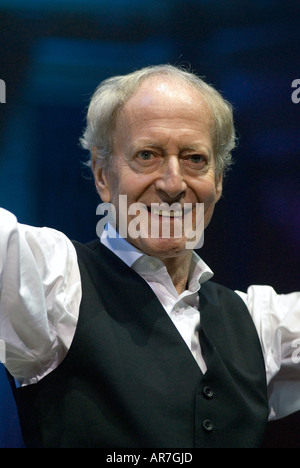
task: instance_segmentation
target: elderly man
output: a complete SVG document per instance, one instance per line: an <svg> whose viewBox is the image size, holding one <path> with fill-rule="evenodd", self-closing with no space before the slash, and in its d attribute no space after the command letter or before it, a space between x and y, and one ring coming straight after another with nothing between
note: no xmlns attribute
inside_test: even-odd
<svg viewBox="0 0 300 468"><path fill-rule="evenodd" d="M260 447L268 418L282 417L300 409L300 369L298 348L300 332L300 293L279 296L270 286L253 286L245 293L236 293L210 281L213 273L187 244L191 237L182 222L188 205L191 233L209 224L216 204L221 197L223 176L230 162L235 139L231 107L216 90L191 73L168 65L146 68L125 76L114 77L101 83L91 100L82 144L91 154L90 162L97 190L103 203L113 207L116 217L99 239L86 245L70 242L63 234L47 228L40 229L19 225L13 215L1 210L0 268L1 304L0 338L6 345L6 366L10 374L26 444L30 447L115 447L129 448ZM130 230L136 214L132 206L139 207L141 230ZM169 237L162 235L165 223L169 223ZM129 229L121 235L120 221ZM199 225L199 205L203 208Z"/></svg>

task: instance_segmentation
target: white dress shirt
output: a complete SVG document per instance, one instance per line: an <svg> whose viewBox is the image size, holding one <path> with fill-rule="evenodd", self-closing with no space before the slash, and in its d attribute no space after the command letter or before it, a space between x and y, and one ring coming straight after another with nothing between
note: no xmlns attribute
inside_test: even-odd
<svg viewBox="0 0 300 468"><path fill-rule="evenodd" d="M81 281L75 248L71 242L64 234L49 228L37 228L19 224L14 215L0 208L0 336L1 344L5 343L5 365L21 386L35 383L56 368L66 355L73 339L77 323L81 298ZM269 388L270 420L286 416L300 409L300 292L280 296L270 286L251 286L246 293L238 292L247 306L255 324L261 343L265 361L267 380ZM124 239L102 236L102 243L108 247L128 265L140 274L148 283L169 315L203 372L206 368L197 337L196 327L201 323L201 309L199 312L198 293L202 283L212 277L212 272L194 252L190 270L188 290L178 295L164 265L160 260L148 256L137 250Z"/></svg>

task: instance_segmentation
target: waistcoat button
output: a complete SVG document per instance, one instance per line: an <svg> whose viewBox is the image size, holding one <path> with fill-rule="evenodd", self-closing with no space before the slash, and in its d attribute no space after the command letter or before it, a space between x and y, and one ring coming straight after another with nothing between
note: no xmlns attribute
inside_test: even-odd
<svg viewBox="0 0 300 468"><path fill-rule="evenodd" d="M206 398L212 398L214 394L213 389L211 387L207 386L205 388L204 386L203 393Z"/></svg>
<svg viewBox="0 0 300 468"><path fill-rule="evenodd" d="M204 420L202 425L205 430L209 432L213 430L214 428L212 421L208 420Z"/></svg>

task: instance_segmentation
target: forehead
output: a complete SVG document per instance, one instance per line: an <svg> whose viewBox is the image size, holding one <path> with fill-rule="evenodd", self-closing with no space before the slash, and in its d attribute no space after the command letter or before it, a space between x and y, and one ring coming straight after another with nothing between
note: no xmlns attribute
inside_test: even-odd
<svg viewBox="0 0 300 468"><path fill-rule="evenodd" d="M116 121L124 120L128 123L134 119L147 119L152 118L185 120L192 119L202 124L206 124L211 129L214 125L214 118L212 108L208 100L200 91L190 84L176 77L160 76L154 76L146 79L124 105Z"/></svg>
<svg viewBox="0 0 300 468"><path fill-rule="evenodd" d="M200 105L210 108L210 106L207 100L199 90L191 84L188 83L177 77L170 77L161 75L146 78L137 89L125 104L124 107L136 105L147 105L155 100L168 100L174 103L184 101L186 105L190 106L195 105Z"/></svg>

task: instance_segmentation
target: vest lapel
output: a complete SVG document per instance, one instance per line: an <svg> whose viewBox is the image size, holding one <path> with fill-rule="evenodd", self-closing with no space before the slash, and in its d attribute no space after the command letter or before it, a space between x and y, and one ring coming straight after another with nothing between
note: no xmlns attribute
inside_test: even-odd
<svg viewBox="0 0 300 468"><path fill-rule="evenodd" d="M127 328L133 339L138 339L140 344L146 346L150 339L154 338L156 342L156 346L161 349L165 359L172 360L172 356L181 356L181 361L187 364L189 371L200 377L203 375L191 352L169 316L161 304L151 288L144 279L111 252L105 247L98 243L97 250L101 250L101 257L99 254L102 264L101 268L103 273L99 279L100 284L105 285L106 296L107 300L105 306L107 310L114 319L123 323ZM116 292L116 285L122 285L122 289ZM103 257L106 259L103 265ZM113 282L112 279L112 270L113 272Z"/></svg>

